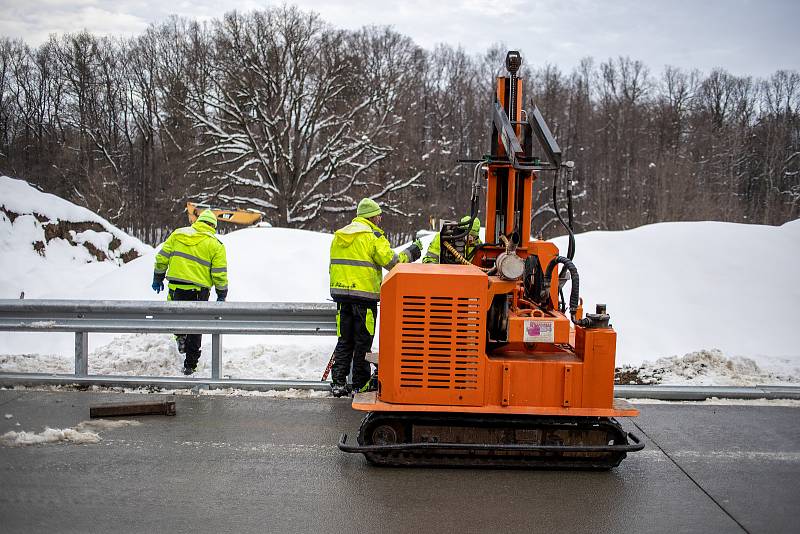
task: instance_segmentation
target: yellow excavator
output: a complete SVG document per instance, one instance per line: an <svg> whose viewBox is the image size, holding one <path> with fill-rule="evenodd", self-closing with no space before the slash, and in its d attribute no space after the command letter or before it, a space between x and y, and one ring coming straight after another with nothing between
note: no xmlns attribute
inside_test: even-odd
<svg viewBox="0 0 800 534"><path fill-rule="evenodd" d="M216 215L218 221L241 226L252 226L261 222L263 214L258 211L250 209L234 209L215 207L202 203L197 203L187 202L186 208L190 224L195 222L199 216L204 210L209 209Z"/></svg>

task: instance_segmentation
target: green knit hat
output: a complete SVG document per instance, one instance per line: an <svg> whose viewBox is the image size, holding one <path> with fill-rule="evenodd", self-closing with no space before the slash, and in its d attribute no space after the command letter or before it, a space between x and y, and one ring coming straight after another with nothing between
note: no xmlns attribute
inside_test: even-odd
<svg viewBox="0 0 800 534"><path fill-rule="evenodd" d="M381 214L382 211L379 205L373 200L369 198L363 198L359 203L357 209L357 216L366 218L370 218Z"/></svg>
<svg viewBox="0 0 800 534"><path fill-rule="evenodd" d="M215 214L209 209L205 209L200 215L197 220L206 223L215 228L216 228L217 224L217 218Z"/></svg>
<svg viewBox="0 0 800 534"><path fill-rule="evenodd" d="M470 234L476 237L480 236L479 235L481 225L480 221L477 216L473 221L472 226L470 230ZM468 215L461 218L460 223L468 223L471 217Z"/></svg>

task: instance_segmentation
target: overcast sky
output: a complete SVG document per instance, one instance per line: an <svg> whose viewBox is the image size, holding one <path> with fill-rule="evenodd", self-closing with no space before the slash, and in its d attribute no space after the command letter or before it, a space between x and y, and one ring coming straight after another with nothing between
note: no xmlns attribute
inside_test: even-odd
<svg viewBox="0 0 800 534"><path fill-rule="evenodd" d="M779 69L800 70L800 0L403 0L297 0L292 3L306 10L314 10L336 27L356 28L369 24L390 25L424 47L431 48L441 42L462 46L469 52L484 52L492 43L503 42L511 49L521 49L526 62L533 65L552 63L569 72L586 55L601 61L622 55L642 60L654 73L660 73L665 65L709 71L715 67L722 67L735 74L765 77ZM21 38L32 44L40 44L51 34L84 30L103 35L131 35L141 32L149 24L172 14L204 20L217 17L230 10L252 10L279 3L251 0L0 0L0 35Z"/></svg>

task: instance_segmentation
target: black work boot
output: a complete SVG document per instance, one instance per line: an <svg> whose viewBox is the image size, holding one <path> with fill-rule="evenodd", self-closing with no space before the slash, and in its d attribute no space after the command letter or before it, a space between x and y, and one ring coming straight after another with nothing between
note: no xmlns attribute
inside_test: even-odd
<svg viewBox="0 0 800 534"><path fill-rule="evenodd" d="M341 397L349 395L350 389L346 383L333 382L331 385L331 392L334 397Z"/></svg>
<svg viewBox="0 0 800 534"><path fill-rule="evenodd" d="M196 357L192 358L189 356L186 357L183 366L183 374L188 376L196 372L200 357L200 354L197 354Z"/></svg>

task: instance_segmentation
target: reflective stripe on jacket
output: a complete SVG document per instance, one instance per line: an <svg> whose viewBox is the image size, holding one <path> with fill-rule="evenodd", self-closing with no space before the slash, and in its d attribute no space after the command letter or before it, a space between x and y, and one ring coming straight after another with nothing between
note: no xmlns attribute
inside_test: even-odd
<svg viewBox="0 0 800 534"><path fill-rule="evenodd" d="M329 270L330 280L330 294L335 301L378 301L380 297L380 287L382 279L382 267L388 270L398 263L407 263L409 259L404 252L398 253L393 251L383 231L364 217L356 217L349 225L335 232L331 245Z"/></svg>
<svg viewBox="0 0 800 534"><path fill-rule="evenodd" d="M440 235L438 232L429 245L425 254L422 259L422 263L440 263L440 256L441 250ZM476 240L466 247L467 258L477 246L481 244L480 238Z"/></svg>
<svg viewBox="0 0 800 534"><path fill-rule="evenodd" d="M196 221L191 227L180 228L171 233L156 255L155 266L155 273L165 273L172 287L198 286L202 288L209 288L213 285L218 290L226 290L228 286L226 253L224 245L219 241L212 228L200 221Z"/></svg>

